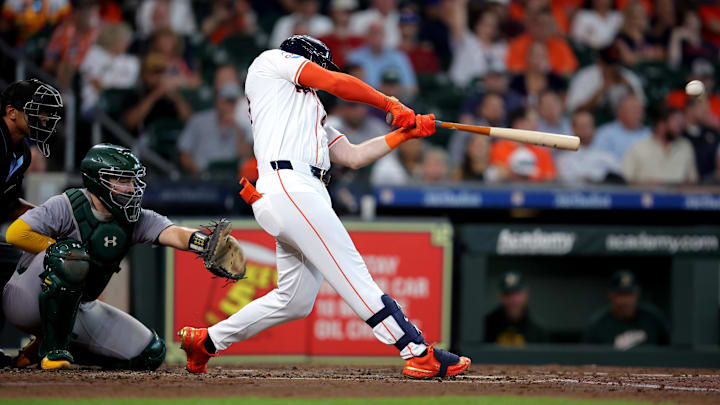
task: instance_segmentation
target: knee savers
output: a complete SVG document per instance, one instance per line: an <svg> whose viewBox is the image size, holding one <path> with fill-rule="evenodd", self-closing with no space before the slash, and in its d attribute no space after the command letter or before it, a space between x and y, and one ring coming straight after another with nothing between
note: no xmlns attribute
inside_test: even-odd
<svg viewBox="0 0 720 405"><path fill-rule="evenodd" d="M39 297L39 306L42 324L43 338L38 352L42 357L52 352L54 356L59 356L73 361L68 351L72 329L74 324L84 285L89 269L89 255L80 243L74 240L68 239L57 242L46 249L44 261L44 271L39 275L42 280L42 287Z"/></svg>
<svg viewBox="0 0 720 405"><path fill-rule="evenodd" d="M159 338L156 332L152 331L153 336L151 340L141 353L132 359L126 360L111 358L104 358L100 365L105 368L112 369L132 370L141 371L152 371L157 369L164 361L166 354L166 346L163 340Z"/></svg>
<svg viewBox="0 0 720 405"><path fill-rule="evenodd" d="M404 333L404 335L398 338L394 346L401 351L410 343L421 344L425 344L425 341L420 332L406 317L395 300L386 293L380 298L385 307L371 317L365 322L373 329L387 318L392 317L397 323Z"/></svg>

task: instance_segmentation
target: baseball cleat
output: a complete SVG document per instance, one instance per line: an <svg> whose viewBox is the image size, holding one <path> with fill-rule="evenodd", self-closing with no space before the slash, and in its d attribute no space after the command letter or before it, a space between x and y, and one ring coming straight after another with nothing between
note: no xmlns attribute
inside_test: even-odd
<svg viewBox="0 0 720 405"><path fill-rule="evenodd" d="M406 360L405 366L402 373L407 377L417 379L424 379L436 377L448 377L455 376L462 373L470 366L471 362L469 358L462 356L462 357L440 349L436 349L431 345L427 347L427 355L420 357L416 357Z"/></svg>
<svg viewBox="0 0 720 405"><path fill-rule="evenodd" d="M13 360L13 366L17 368L24 368L36 364L40 361L38 354L38 350L40 345L40 341L37 337L33 336L28 344L23 347L18 354Z"/></svg>
<svg viewBox="0 0 720 405"><path fill-rule="evenodd" d="M218 356L218 353L210 354L204 346L204 341L209 338L207 328L202 328L184 327L178 332L181 342L181 348L186 352L187 360L187 370L192 373L206 373L207 370L206 365L210 358Z"/></svg>
<svg viewBox="0 0 720 405"><path fill-rule="evenodd" d="M52 350L45 356L43 358L40 363L41 369L46 370L55 370L69 368L71 367L74 360L72 355L66 350Z"/></svg>

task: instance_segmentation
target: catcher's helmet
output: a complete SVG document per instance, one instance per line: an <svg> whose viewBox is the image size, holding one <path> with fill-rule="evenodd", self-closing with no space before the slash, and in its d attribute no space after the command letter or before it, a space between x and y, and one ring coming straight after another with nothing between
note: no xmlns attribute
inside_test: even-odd
<svg viewBox="0 0 720 405"><path fill-rule="evenodd" d="M116 219L135 223L141 217L141 205L146 185L141 179L146 173L146 169L130 149L112 144L99 144L92 147L81 162L80 170L82 174L84 186L98 198L113 215Z"/></svg>
<svg viewBox="0 0 720 405"><path fill-rule="evenodd" d="M324 68L329 70L340 71L338 67L332 60L332 55L328 47L321 41L313 37L306 35L294 35L281 42L280 49L287 52L302 56Z"/></svg>
<svg viewBox="0 0 720 405"><path fill-rule="evenodd" d="M2 93L2 115L4 115L6 106L10 105L25 114L30 134L29 138L37 142L38 148L46 158L51 154L47 140L56 132L63 108L63 102L60 93L52 86L37 79L28 79L11 83Z"/></svg>

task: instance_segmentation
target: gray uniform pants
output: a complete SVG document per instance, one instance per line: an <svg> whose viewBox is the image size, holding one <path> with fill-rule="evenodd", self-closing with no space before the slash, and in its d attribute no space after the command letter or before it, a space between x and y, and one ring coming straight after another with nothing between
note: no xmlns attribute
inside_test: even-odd
<svg viewBox="0 0 720 405"><path fill-rule="evenodd" d="M71 343L73 350L79 348L92 354L127 360L134 358L142 352L152 339L152 332L139 321L120 310L98 300L89 302L81 302L72 333ZM4 288L2 297L5 316L8 321L24 332L41 336L41 321L38 298L42 281L39 276L43 270L44 251L35 256L27 270L21 274L15 272Z"/></svg>

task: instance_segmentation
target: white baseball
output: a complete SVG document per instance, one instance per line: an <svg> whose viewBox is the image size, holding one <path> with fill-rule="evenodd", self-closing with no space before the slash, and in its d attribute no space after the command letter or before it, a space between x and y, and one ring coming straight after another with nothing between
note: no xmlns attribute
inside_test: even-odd
<svg viewBox="0 0 720 405"><path fill-rule="evenodd" d="M696 97L701 95L703 94L705 90L703 82L702 82L698 80L695 80L688 82L685 88L686 94L690 96Z"/></svg>

